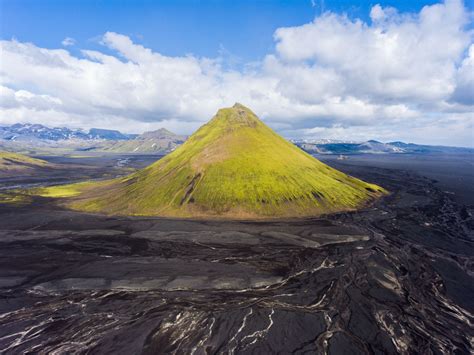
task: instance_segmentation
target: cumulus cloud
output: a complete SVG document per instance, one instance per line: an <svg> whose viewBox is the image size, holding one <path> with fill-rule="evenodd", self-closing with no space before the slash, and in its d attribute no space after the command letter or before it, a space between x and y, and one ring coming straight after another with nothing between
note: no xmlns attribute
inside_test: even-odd
<svg viewBox="0 0 474 355"><path fill-rule="evenodd" d="M21 90L15 91L7 87L0 85L0 108L17 108L21 107L30 108L40 111L57 109L62 103L60 99L46 95L38 95L30 92L26 90Z"/></svg>
<svg viewBox="0 0 474 355"><path fill-rule="evenodd" d="M61 42L63 46L68 47L66 46L71 46L75 45L76 42L75 39L74 39L70 37L67 37Z"/></svg>
<svg viewBox="0 0 474 355"><path fill-rule="evenodd" d="M383 8L380 4L377 4L371 8L370 12L370 16L371 20L375 23L378 22L380 23L386 20L394 19L397 14L398 16L398 12L396 8L391 7L387 7Z"/></svg>
<svg viewBox="0 0 474 355"><path fill-rule="evenodd" d="M458 69L456 75L456 87L454 91L452 96L452 100L459 103L467 105L474 105L474 44L469 47L468 55L463 61L461 65Z"/></svg>
<svg viewBox="0 0 474 355"><path fill-rule="evenodd" d="M0 68L0 123L9 123L13 120L81 126L112 127L135 132L162 126L184 133L190 133L209 118L219 107L232 105L236 100L249 106L273 127L286 135L322 138L326 135L347 139L402 139L427 142L435 138L427 132L443 134L443 143L454 145L472 145L472 129L474 49L471 32L467 29L470 16L460 0L448 0L442 3L424 7L419 13L399 13L396 9L375 5L370 12L370 23L329 12L319 15L310 23L295 27L279 28L274 32L275 50L257 63L242 66L240 70L225 63L225 58L203 58L194 56L168 57L134 42L128 36L110 31L103 35L100 42L107 50L102 51L83 49L79 57L64 49L48 49L14 40L1 41L2 62Z"/></svg>
<svg viewBox="0 0 474 355"><path fill-rule="evenodd" d="M289 63L306 63L306 67L324 68L328 67L345 82L345 93L356 93L360 96L367 95L375 100L414 99L418 101L437 100L443 99L453 90L454 84L455 65L471 41L470 33L464 30L468 17L460 1L449 0L445 3L426 7L416 16L399 16L397 12L390 9L386 10L379 5L373 7L371 13L372 19L378 19L372 26L359 20L354 21L343 15L327 13L315 19L312 23L296 27L278 29L275 34L277 50L282 61Z"/></svg>

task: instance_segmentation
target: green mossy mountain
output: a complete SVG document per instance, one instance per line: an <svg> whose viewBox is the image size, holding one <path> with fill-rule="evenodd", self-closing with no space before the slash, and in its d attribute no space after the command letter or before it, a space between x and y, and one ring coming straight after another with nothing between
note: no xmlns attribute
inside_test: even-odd
<svg viewBox="0 0 474 355"><path fill-rule="evenodd" d="M31 172L39 168L45 168L53 165L41 159L32 158L23 154L0 151L0 175L9 174L15 174L22 173Z"/></svg>
<svg viewBox="0 0 474 355"><path fill-rule="evenodd" d="M211 120L200 128L181 146L159 161L126 177L105 181L73 185L43 189L42 194L46 196L68 197L66 204L73 209L110 214L133 215L149 215L181 217L264 218L289 217L305 217L360 208L387 192L382 188L347 175L324 164L284 139L258 119L252 111L239 103L230 108L220 109Z"/></svg>

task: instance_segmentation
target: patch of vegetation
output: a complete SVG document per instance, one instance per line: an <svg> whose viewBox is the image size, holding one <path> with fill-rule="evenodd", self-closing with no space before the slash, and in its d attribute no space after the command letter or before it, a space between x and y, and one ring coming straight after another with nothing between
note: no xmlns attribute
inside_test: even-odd
<svg viewBox="0 0 474 355"><path fill-rule="evenodd" d="M9 192L4 192L0 193L0 204L11 204L21 206L21 205L25 205L31 203L32 197L28 194L17 191L7 191Z"/></svg>
<svg viewBox="0 0 474 355"><path fill-rule="evenodd" d="M0 151L0 172L19 171L30 170L36 167L46 167L50 164L48 162L40 159L32 158L28 156L16 153Z"/></svg>
<svg viewBox="0 0 474 355"><path fill-rule="evenodd" d="M82 182L80 183L71 184L65 185L58 185L47 187L37 188L29 190L29 193L35 195L43 197L56 198L63 198L76 196L80 194L83 188L93 183L90 182Z"/></svg>

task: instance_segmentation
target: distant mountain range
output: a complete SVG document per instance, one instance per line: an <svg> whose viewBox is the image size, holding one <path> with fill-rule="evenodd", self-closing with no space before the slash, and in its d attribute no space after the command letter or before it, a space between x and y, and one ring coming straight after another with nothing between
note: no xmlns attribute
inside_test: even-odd
<svg viewBox="0 0 474 355"><path fill-rule="evenodd" d="M188 138L183 135L178 135L163 128L139 135L135 134L126 134L116 130L92 128L88 131L63 127L50 128L40 124L22 124L18 123L10 126L0 126L0 149L17 152L33 154L51 153L96 152L127 154L166 154L174 150ZM422 145L400 142L400 141L385 143L374 140L363 142L322 139L317 140L295 139L291 142L311 154L336 154L340 155L363 154L419 154L442 153L446 154L459 153L474 153L474 149L468 148Z"/></svg>
<svg viewBox="0 0 474 355"><path fill-rule="evenodd" d="M100 139L111 140L128 140L136 137L137 135L124 134L116 130L112 130L93 128L88 132L78 129L71 129L64 127L57 127L51 128L38 124L22 124L19 123L9 126L0 127L0 139L14 141L33 141L37 140L56 141L77 139L86 140L96 140Z"/></svg>
<svg viewBox="0 0 474 355"><path fill-rule="evenodd" d="M91 151L98 152L119 153L166 154L172 151L186 140L187 136L177 135L163 128L153 131L144 133L140 135L134 134L125 134L115 130L92 128L87 132L80 129L71 129L64 127L57 127L51 128L38 124L18 124L0 127L0 148L13 151L31 152L64 151L70 152L73 151Z"/></svg>
<svg viewBox="0 0 474 355"><path fill-rule="evenodd" d="M410 143L406 143L398 141L394 142L384 143L375 140L371 140L364 142L351 142L324 140L318 141L296 140L292 140L293 143L301 148L311 154L338 154L342 155L361 154L419 154L442 153L446 154L453 153L474 153L474 149L470 148L438 146L421 145Z"/></svg>

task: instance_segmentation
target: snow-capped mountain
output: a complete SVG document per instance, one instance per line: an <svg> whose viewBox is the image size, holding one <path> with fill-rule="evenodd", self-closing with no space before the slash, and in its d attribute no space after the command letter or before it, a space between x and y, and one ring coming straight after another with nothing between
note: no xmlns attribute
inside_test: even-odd
<svg viewBox="0 0 474 355"><path fill-rule="evenodd" d="M10 126L6 126L0 127L0 139L12 141L33 141L37 140L46 141L57 141L77 139L84 140L95 140L99 139L108 140L126 140L134 138L137 135L132 135L124 134L118 131L114 130L101 129L93 128L86 132L80 129L72 129L64 127L56 127L50 128L40 124L24 124L18 123Z"/></svg>

